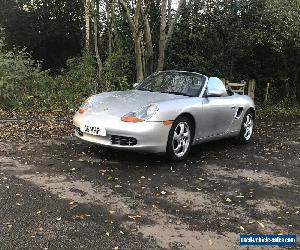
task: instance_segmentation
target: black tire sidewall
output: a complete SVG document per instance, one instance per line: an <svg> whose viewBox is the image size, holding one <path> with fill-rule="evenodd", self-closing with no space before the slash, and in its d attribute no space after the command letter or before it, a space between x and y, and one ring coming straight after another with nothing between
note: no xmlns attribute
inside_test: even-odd
<svg viewBox="0 0 300 250"><path fill-rule="evenodd" d="M174 121L170 130L169 133L167 144L167 151L166 149L167 154L172 161L181 161L187 158L188 155L190 151L192 145L194 133L194 129L192 123L189 118L188 118L184 116L180 116ZM188 124L190 131L191 134L190 141L188 148L185 154L181 157L176 156L173 149L173 138L175 129L180 122L185 122Z"/></svg>

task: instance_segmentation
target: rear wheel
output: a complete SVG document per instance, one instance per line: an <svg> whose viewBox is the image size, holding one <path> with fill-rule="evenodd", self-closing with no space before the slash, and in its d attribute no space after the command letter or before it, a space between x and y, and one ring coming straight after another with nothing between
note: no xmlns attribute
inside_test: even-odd
<svg viewBox="0 0 300 250"><path fill-rule="evenodd" d="M244 144L250 142L252 137L254 125L254 113L249 110L245 113L241 127L239 138L238 137L239 142Z"/></svg>
<svg viewBox="0 0 300 250"><path fill-rule="evenodd" d="M179 161L184 160L187 156L190 150L192 144L193 134L193 126L191 122L187 117L183 116L182 116L180 117L179 117L174 121L170 131L169 134L167 145L167 152L170 158L175 161Z"/></svg>

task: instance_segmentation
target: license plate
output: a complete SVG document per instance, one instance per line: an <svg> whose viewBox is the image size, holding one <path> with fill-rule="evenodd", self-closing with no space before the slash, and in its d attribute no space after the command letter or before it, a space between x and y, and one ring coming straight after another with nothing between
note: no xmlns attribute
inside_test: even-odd
<svg viewBox="0 0 300 250"><path fill-rule="evenodd" d="M102 136L106 136L106 132L105 128L94 126L84 125L84 130L82 130L86 133L94 135Z"/></svg>

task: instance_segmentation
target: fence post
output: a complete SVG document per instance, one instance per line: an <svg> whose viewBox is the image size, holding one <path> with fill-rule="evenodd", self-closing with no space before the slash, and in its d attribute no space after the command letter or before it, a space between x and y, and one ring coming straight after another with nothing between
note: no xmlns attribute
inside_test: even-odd
<svg viewBox="0 0 300 250"><path fill-rule="evenodd" d="M255 89L256 81L254 79L250 79L249 81L248 88L248 94L254 101L255 95Z"/></svg>
<svg viewBox="0 0 300 250"><path fill-rule="evenodd" d="M268 104L267 103L269 94L270 82L267 82L266 91L265 92L264 105Z"/></svg>
<svg viewBox="0 0 300 250"><path fill-rule="evenodd" d="M243 84L244 85L242 89L243 91L243 95L247 94L245 93L246 83L248 83L244 80L241 80L241 84Z"/></svg>

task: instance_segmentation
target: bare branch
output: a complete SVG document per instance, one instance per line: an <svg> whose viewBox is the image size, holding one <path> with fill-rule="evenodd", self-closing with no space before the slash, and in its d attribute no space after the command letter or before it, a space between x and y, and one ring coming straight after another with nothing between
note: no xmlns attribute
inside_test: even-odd
<svg viewBox="0 0 300 250"><path fill-rule="evenodd" d="M135 24L132 18L131 17L129 9L127 5L124 1L125 0L118 0L124 11L125 11L126 17L129 23L130 28L133 34L136 32Z"/></svg>
<svg viewBox="0 0 300 250"><path fill-rule="evenodd" d="M138 29L139 27L139 20L141 12L141 8L142 8L141 4L142 0L137 0L137 2L135 10L134 20L135 28Z"/></svg>
<svg viewBox="0 0 300 250"><path fill-rule="evenodd" d="M181 11L182 8L185 1L186 0L180 0L179 2L177 11L174 18L170 23L166 39L166 43L167 45L170 39L173 34L174 29L175 25L175 24L177 21L180 15Z"/></svg>

